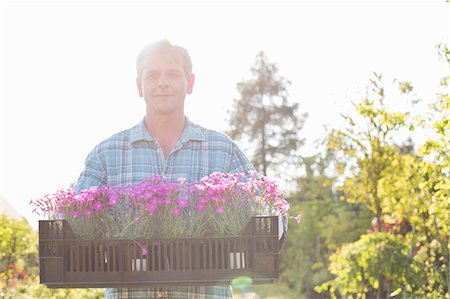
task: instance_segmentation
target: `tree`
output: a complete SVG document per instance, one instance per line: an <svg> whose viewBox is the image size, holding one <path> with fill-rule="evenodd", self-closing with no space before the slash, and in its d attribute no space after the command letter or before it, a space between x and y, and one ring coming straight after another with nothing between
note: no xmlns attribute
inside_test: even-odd
<svg viewBox="0 0 450 299"><path fill-rule="evenodd" d="M18 298L25 299L44 298L49 299L82 298L91 299L103 298L104 293L103 289L51 289L39 283L38 270L38 235L25 220L12 220L3 215L0 218L0 299L7 299Z"/></svg>
<svg viewBox="0 0 450 299"><path fill-rule="evenodd" d="M356 241L360 235L369 229L370 213L364 206L352 204L337 200L338 195L333 188L334 177L327 171L334 158L328 151L324 157L320 155L302 158L302 163L305 168L305 175L299 178L297 191L290 196L290 203L301 212L303 220L300 226L291 225L287 245L288 250L282 260L282 279L290 283L291 288L300 288L301 294L306 298L319 298L314 290L315 286L333 278L328 268L330 255L343 244Z"/></svg>
<svg viewBox="0 0 450 299"><path fill-rule="evenodd" d="M374 74L375 78L371 80L371 90L359 104L355 104L355 108L361 120L356 122L353 117L347 115L343 116L347 122L347 127L343 130L333 130L329 137L328 147L336 152L336 157L340 158L337 162L336 167L345 178L340 188L344 194L342 198L347 202L363 204L375 215L376 230L380 233L385 230L383 223L385 215L384 206L385 199L382 195L380 184L399 154L392 143L394 133L406 124L406 113L398 112L391 113L386 109L384 88L382 84L382 75ZM367 285L362 288L367 291L372 287L377 290L377 298L381 299L385 292L386 274L382 271L375 271L378 276L375 285L372 280L366 281ZM339 279L335 279L330 289L336 288L339 283ZM340 284L340 290L343 295L351 291L343 288ZM388 257L378 256L377 260L382 260Z"/></svg>
<svg viewBox="0 0 450 299"><path fill-rule="evenodd" d="M449 298L449 261L450 189L449 176L450 120L449 113L450 102L448 94L441 94L427 119L421 119L414 125L408 123L408 113L389 112L384 103L384 89L381 84L381 76L377 76L372 82L373 98L367 97L354 107L361 119L357 122L351 116L344 116L348 123L344 130L331 132L328 145L339 159L336 165L342 176L339 188L343 193L342 199L350 203L364 204L374 214L373 231L362 235L355 243L344 245L331 257L329 270L336 277L315 289L320 292L327 290L334 296L338 293L344 296L356 294L358 298L374 295L378 298L401 295L405 298ZM408 127L413 131L415 126L434 128L435 134L415 154L410 143L400 147L393 143L393 134L401 128ZM407 87L404 92L412 89Z"/></svg>
<svg viewBox="0 0 450 299"><path fill-rule="evenodd" d="M356 242L344 245L335 253L331 257L330 271L337 277L330 285L332 294L338 289L345 299L348 295L356 294L358 298L366 298L366 294L369 293L372 287L377 287L379 283L379 277L384 277L385 281L396 282L400 282L406 278L410 260L407 256L408 248L400 236L384 232L373 234L364 234ZM388 290L387 294L392 294ZM388 298L386 295L382 298Z"/></svg>
<svg viewBox="0 0 450 299"><path fill-rule="evenodd" d="M371 92L359 104L355 104L355 109L362 122L355 121L350 115L343 115L349 125L343 130L333 130L329 136L328 147L336 152L336 157L340 158L336 165L338 171L346 174L348 178L342 187L348 202L360 203L364 204L375 214L379 232L381 230L382 212L382 199L379 193L379 183L385 171L391 164L397 153L396 149L392 146L394 133L406 124L407 114L402 112L390 112L386 109L384 88L381 84L382 76L374 73L375 78L371 80Z"/></svg>
<svg viewBox="0 0 450 299"><path fill-rule="evenodd" d="M314 287L332 278L331 274L328 269L330 255L344 243L353 242L357 240L361 234L365 233L370 227L371 214L361 205L350 204L337 200L332 188L333 177L327 171L330 162L333 157L326 154L324 158L319 154L315 156L301 158L301 164L305 169L305 174L297 180L298 187L296 192L289 194L290 210L300 211L302 218L301 224L297 225L292 217L290 220L287 240L281 255L280 272L280 280L275 285L254 287L262 298L270 297L283 298L323 298L314 291Z"/></svg>
<svg viewBox="0 0 450 299"><path fill-rule="evenodd" d="M290 161L295 161L295 154L304 141L298 136L307 115L297 115L298 103L288 103L288 96L287 87L290 82L277 75L278 69L276 65L269 62L264 53L260 52L256 58L255 64L251 70L254 77L249 80L238 83L237 88L240 94L240 98L234 99L233 108L230 112L230 128L229 135L237 140L246 138L254 149L252 161L257 169L266 176L269 168L281 167Z"/></svg>
<svg viewBox="0 0 450 299"><path fill-rule="evenodd" d="M0 289L3 295L10 293L10 289L23 282L29 280L32 276L37 274L37 235L25 220L13 220L6 217L6 215L0 215L0 234L1 238L0 243Z"/></svg>
<svg viewBox="0 0 450 299"><path fill-rule="evenodd" d="M446 292L446 298L450 298L450 97L448 93L450 74L445 74L440 83L441 92L437 94L437 99L431 104L430 111L428 115L418 117L418 125L425 127L434 133L418 151L420 157L422 157L420 172L425 179L418 186L419 190L427 194L422 203L428 208L421 214L425 217L417 222L418 238L426 239L417 250L422 256L421 270L428 279L418 289L429 298L441 298ZM443 58L448 68L450 68L450 52L446 44L438 44L439 57Z"/></svg>

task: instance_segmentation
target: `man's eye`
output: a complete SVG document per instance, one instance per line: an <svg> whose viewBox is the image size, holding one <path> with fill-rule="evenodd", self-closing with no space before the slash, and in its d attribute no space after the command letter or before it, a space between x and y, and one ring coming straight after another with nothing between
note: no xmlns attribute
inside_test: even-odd
<svg viewBox="0 0 450 299"><path fill-rule="evenodd" d="M158 78L158 74L152 73L148 74L147 73L146 78L147 78L151 80L157 80Z"/></svg>
<svg viewBox="0 0 450 299"><path fill-rule="evenodd" d="M173 78L180 78L182 76L181 73L170 73L169 72L168 77Z"/></svg>

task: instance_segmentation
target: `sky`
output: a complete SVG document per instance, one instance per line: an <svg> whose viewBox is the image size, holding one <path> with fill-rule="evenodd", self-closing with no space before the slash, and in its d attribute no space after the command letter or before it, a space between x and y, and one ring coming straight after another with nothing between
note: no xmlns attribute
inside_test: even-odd
<svg viewBox="0 0 450 299"><path fill-rule="evenodd" d="M449 28L449 4L441 1L161 1L0 1L0 192L36 229L39 217L33 213L28 201L68 186L76 181L83 168L84 158L96 144L115 133L133 126L144 117L144 102L138 95L135 84L135 61L137 53L147 44L165 38L188 49L192 58L196 80L193 94L186 97L186 115L198 124L220 131L227 130L227 112L237 94L236 83L251 78L251 68L259 51L264 51L270 61L278 65L278 74L292 82L288 88L289 100L300 103L300 111L309 113L302 132L307 142L303 150L305 154L315 153L314 141L325 137L325 127L342 127L340 114L351 111L351 102L360 99L374 72L382 73L387 86L395 79L413 82L416 97L432 99L436 93L440 78L448 72L443 62L438 59L436 44L447 41ZM402 101L392 100L393 109L407 109Z"/></svg>

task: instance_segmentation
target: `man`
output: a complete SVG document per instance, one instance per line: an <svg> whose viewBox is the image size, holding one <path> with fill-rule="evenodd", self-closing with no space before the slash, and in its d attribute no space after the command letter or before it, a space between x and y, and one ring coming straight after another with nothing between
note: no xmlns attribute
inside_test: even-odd
<svg viewBox="0 0 450 299"><path fill-rule="evenodd" d="M191 122L185 115L184 107L186 95L193 93L194 77L191 60L188 53L184 48L172 45L169 41L163 40L146 46L137 57L137 85L139 96L144 98L146 105L146 113L144 119L134 127L116 134L97 145L86 158L85 169L81 174L76 186L77 191L94 186L136 184L153 175L161 175L173 182L182 177L192 182L197 181L215 171L235 173L255 169L232 139L224 134L204 128ZM207 287L182 287L139 289L106 289L104 298L168 298L172 299L201 298L233 298L231 286L209 286Z"/></svg>

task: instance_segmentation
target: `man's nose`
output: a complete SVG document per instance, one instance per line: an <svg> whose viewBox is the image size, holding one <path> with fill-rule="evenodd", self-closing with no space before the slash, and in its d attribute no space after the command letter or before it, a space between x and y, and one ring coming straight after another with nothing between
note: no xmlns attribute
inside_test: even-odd
<svg viewBox="0 0 450 299"><path fill-rule="evenodd" d="M158 86L168 86L169 82L168 80L168 76L165 74L161 74L158 81Z"/></svg>

